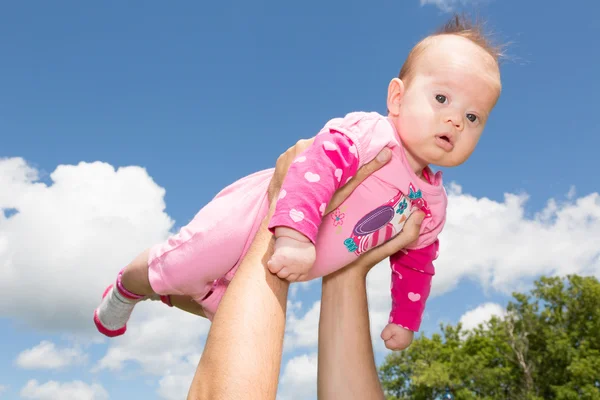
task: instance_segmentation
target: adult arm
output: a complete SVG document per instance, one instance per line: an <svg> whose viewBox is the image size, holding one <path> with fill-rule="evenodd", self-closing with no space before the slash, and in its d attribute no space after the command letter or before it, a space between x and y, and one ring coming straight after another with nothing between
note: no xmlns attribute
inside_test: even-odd
<svg viewBox="0 0 600 400"><path fill-rule="evenodd" d="M192 400L244 399L252 400L275 399L281 359L285 323L286 303L289 284L268 272L266 262L273 252L273 242L271 233L267 230L268 218L265 218L236 274L222 299L208 335L204 350L190 388L188 399Z"/></svg>
<svg viewBox="0 0 600 400"><path fill-rule="evenodd" d="M320 319L319 325L318 360L318 396L320 400L338 399L353 400L385 399L378 377L371 340L366 287L366 276L370 269L384 259L410 244L418 238L421 223L425 214L421 212L413 214L407 221L402 232L389 242L366 253L353 263L342 269L323 278Z"/></svg>
<svg viewBox="0 0 600 400"><path fill-rule="evenodd" d="M308 145L310 141L300 141L278 158L275 173L269 188L269 197L271 204L269 214L264 220L222 299L208 335L206 344L188 394L188 400L208 400L231 399L264 400L275 399L280 368L285 324L286 303L289 283L270 273L266 266L266 262L273 254L273 238L268 229L268 222L274 210L273 205L290 164L303 149Z"/></svg>

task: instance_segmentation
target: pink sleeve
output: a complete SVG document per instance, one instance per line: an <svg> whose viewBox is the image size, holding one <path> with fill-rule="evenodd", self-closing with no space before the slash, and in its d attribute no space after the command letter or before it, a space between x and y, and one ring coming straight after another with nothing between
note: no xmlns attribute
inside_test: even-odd
<svg viewBox="0 0 600 400"><path fill-rule="evenodd" d="M391 287L392 305L389 322L399 325L415 332L419 330L427 299L430 293L432 278L435 273L433 262L438 257L439 239L432 244L419 249L398 252L390 257L390 261L392 272L392 283Z"/></svg>
<svg viewBox="0 0 600 400"><path fill-rule="evenodd" d="M342 118L335 118L327 122L324 128L326 130L336 131L344 134L353 142L356 147L359 163L358 168L368 163L374 159L383 148L388 147L392 147L400 145L396 138L396 134L393 127L386 118L377 113L354 112L348 114Z"/></svg>
<svg viewBox="0 0 600 400"><path fill-rule="evenodd" d="M276 227L283 226L291 228L303 234L315 244L317 234L325 208L337 189L345 184L356 172L358 168L358 159L356 155L356 148L350 139L343 134L335 131L325 131L315 137L314 143L296 159L290 167L281 189L275 212L268 227L272 232Z"/></svg>

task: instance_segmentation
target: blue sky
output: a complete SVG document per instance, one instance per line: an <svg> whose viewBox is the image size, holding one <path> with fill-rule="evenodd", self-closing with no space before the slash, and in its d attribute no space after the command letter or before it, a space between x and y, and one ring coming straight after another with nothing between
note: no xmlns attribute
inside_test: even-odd
<svg viewBox="0 0 600 400"><path fill-rule="evenodd" d="M115 272L141 249L183 226L225 185L249 173L272 166L277 156L296 141L314 135L327 120L357 110L385 112L386 85L398 72L411 46L448 19L448 6L484 16L498 41L510 43L502 66L503 92L475 154L462 166L444 171L450 194L449 222L443 238L435 290L423 328L427 334L437 330L438 323L480 320L505 304L512 289L525 289L540 274L584 273L600 276L600 256L591 236L600 234L600 181L595 173L600 142L600 125L597 115L600 104L598 4L591 1L572 3L523 2L514 0L468 1L365 1L233 2L105 2L94 4L72 1L4 4L0 13L0 206L9 218L0 218L0 265L3 269L5 298L0 310L0 398L48 399L57 393L89 398L178 398L173 390L184 387L201 351L207 325L154 304L145 305L138 315L140 334L150 338L157 329L165 342L134 341L135 330L126 341L104 341L92 330L91 311ZM299 387L315 386L300 372L314 367L315 312L309 313L319 297L318 283L295 288L282 371L282 400ZM377 281L387 279L386 266L370 282L373 315L387 313L387 293L377 294ZM175 318L182 328L165 331L159 323ZM177 341L190 344L188 348L163 345ZM378 360L386 354L378 347ZM301 398L314 398L312 390Z"/></svg>

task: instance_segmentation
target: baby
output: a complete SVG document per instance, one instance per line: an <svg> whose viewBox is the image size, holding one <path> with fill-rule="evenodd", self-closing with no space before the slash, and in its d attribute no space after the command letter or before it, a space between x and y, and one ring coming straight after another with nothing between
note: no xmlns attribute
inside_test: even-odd
<svg viewBox="0 0 600 400"><path fill-rule="evenodd" d="M393 350L405 349L412 341L414 332L419 330L430 288L439 246L438 236L444 226L447 202L441 172L434 173L429 166L453 167L464 163L473 152L501 92L498 51L490 45L479 28L458 17L454 18L438 32L425 38L412 49L397 78L390 80L387 97L388 117L375 113L355 112L328 122L317 135L312 145L294 161L283 184L269 227L276 237L275 252L267 264L272 273L290 281L303 281L326 275L346 266L361 254L389 240L401 231L403 224L413 211L422 210L425 214L418 241L390 258L392 273L392 307L388 324L382 333L386 346ZM222 297L261 222L268 212L267 189L273 170L265 170L241 179L223 190L195 216L193 220L176 235L144 252L119 273L115 285L108 287L93 317L99 331L108 336L116 336L125 333L127 321L137 301L158 295L168 304L169 295L188 295L201 305L208 319L212 319ZM334 192L348 181L360 167L373 159L385 147L392 149L392 158L388 164L361 183L341 206L328 215L323 213Z"/></svg>

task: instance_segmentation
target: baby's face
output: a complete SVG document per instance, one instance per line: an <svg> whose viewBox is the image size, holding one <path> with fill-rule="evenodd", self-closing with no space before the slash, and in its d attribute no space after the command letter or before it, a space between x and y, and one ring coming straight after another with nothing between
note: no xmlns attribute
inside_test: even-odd
<svg viewBox="0 0 600 400"><path fill-rule="evenodd" d="M433 164L444 167L456 166L467 160L473 152L486 124L489 115L496 103L501 89L500 76L497 64L489 54L465 38L451 35L435 37L416 62L413 76L400 99L397 114L391 116L406 148L416 162L423 165Z"/></svg>

